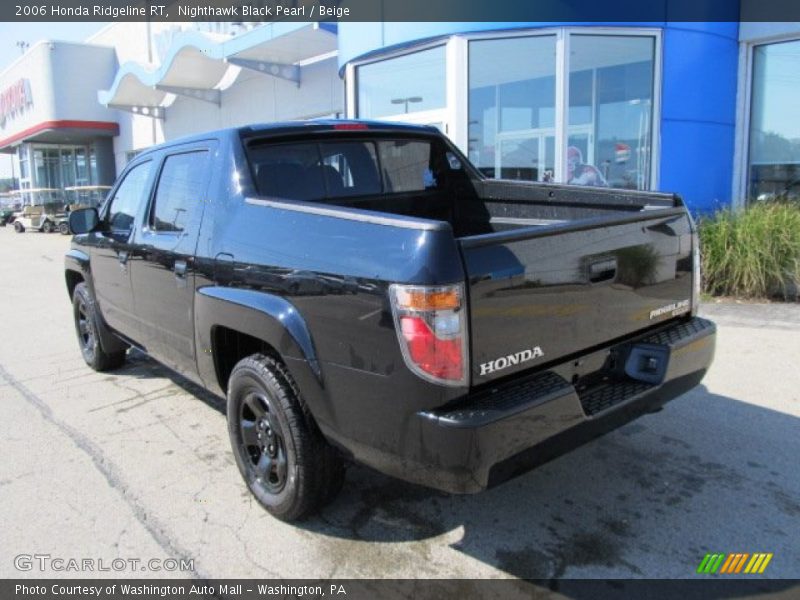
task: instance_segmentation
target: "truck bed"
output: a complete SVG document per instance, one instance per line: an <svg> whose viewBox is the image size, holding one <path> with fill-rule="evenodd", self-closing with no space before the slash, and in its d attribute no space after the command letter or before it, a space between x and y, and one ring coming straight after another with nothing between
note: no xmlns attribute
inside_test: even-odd
<svg viewBox="0 0 800 600"><path fill-rule="evenodd" d="M420 194L407 198L369 198L338 202L339 206L449 222L461 252L470 306L471 382L476 386L535 366L525 362L487 371L492 361L539 346L544 354L540 362L544 364L615 341L689 312L692 298L692 224L679 199L668 194L498 181L479 181L472 191L447 197L437 193Z"/></svg>
<svg viewBox="0 0 800 600"><path fill-rule="evenodd" d="M603 219L613 221L649 211L676 208L681 202L672 195L631 190L602 189L562 185L550 185L517 181L484 180L474 182L470 189L461 188L451 192L426 192L403 195L329 199L324 201L326 205L385 213L394 215L445 221L450 224L456 237L461 239L469 237L536 227L564 225L581 221L590 221L598 226Z"/></svg>
<svg viewBox="0 0 800 600"><path fill-rule="evenodd" d="M691 311L693 296L693 225L680 199L673 195L641 191L487 179L436 132L385 130L382 123L333 142L322 133L310 141L307 136L273 139L256 138L247 144L257 186L262 196L301 201L307 210L341 218L370 220L376 224L424 229L432 221L449 224L455 242L468 301L471 381L474 386L611 343ZM536 361L517 358L536 354Z"/></svg>

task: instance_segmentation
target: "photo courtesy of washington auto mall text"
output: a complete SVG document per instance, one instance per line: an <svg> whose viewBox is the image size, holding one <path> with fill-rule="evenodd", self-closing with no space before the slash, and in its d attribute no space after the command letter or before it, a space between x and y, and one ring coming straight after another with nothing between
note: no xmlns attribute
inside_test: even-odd
<svg viewBox="0 0 800 600"><path fill-rule="evenodd" d="M0 9L0 600L263 600L267 598L673 600L800 598L800 106L800 4L794 0L535 0L15 0Z"/></svg>
<svg viewBox="0 0 800 600"><path fill-rule="evenodd" d="M14 594L18 597L100 598L128 597L171 598L230 598L237 597L250 598L263 597L320 598L325 596L336 597L347 597L346 584L340 583L321 585L294 585L283 583L274 584L260 583L245 584L241 583L219 583L215 584L197 583L127 583L123 582L107 584L100 583L74 584L65 581L60 583L38 584L18 583L14 585Z"/></svg>

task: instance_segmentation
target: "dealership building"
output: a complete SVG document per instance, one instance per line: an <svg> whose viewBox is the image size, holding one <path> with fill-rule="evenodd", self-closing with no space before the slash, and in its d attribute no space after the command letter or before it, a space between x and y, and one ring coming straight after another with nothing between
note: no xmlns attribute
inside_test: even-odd
<svg viewBox="0 0 800 600"><path fill-rule="evenodd" d="M800 196L800 31L800 23L678 22L618 23L350 23L271 23L176 24L119 23L108 26L84 43L38 42L0 75L0 151L12 154L22 188L108 183L133 155L154 143L205 130L256 122L338 116L430 124L445 132L487 176L678 192L696 212L778 195Z"/></svg>

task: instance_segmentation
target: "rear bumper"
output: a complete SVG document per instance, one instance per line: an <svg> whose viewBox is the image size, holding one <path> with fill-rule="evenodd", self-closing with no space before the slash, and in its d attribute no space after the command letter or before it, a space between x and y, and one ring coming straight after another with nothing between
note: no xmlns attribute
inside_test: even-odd
<svg viewBox="0 0 800 600"><path fill-rule="evenodd" d="M479 491L522 473L649 412L657 410L665 403L692 389L701 381L713 359L717 329L712 322L699 318L692 318L590 353L532 375L517 377L498 385L482 388L437 410L416 413L410 421L397 454L377 451L373 448L363 454L356 449L355 455L378 469L396 477L452 493L470 493ZM630 377L620 365L631 352L632 347L653 350L663 362L658 383L650 383ZM583 361L602 366L595 371L572 381L570 368Z"/></svg>

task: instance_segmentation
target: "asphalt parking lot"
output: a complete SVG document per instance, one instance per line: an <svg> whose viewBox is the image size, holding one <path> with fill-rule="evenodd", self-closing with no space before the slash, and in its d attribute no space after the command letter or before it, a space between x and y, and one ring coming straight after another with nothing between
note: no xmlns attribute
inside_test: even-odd
<svg viewBox="0 0 800 600"><path fill-rule="evenodd" d="M703 312L719 324L717 359L704 384L665 408L502 486L479 495L453 497L396 481L360 467L349 468L343 494L319 515L297 526L275 521L252 500L241 481L229 449L223 403L138 353L118 372L97 374L84 365L76 343L61 265L70 239L57 234L15 233L9 227L0 229L0 400L3 412L0 450L0 577L82 576L87 574L46 570L18 571L13 557L23 554L46 554L62 558L195 559L193 572L95 572L95 576L308 577L407 577L646 578L691 577L706 552L773 552L765 577L800 578L800 305L708 305Z"/></svg>

